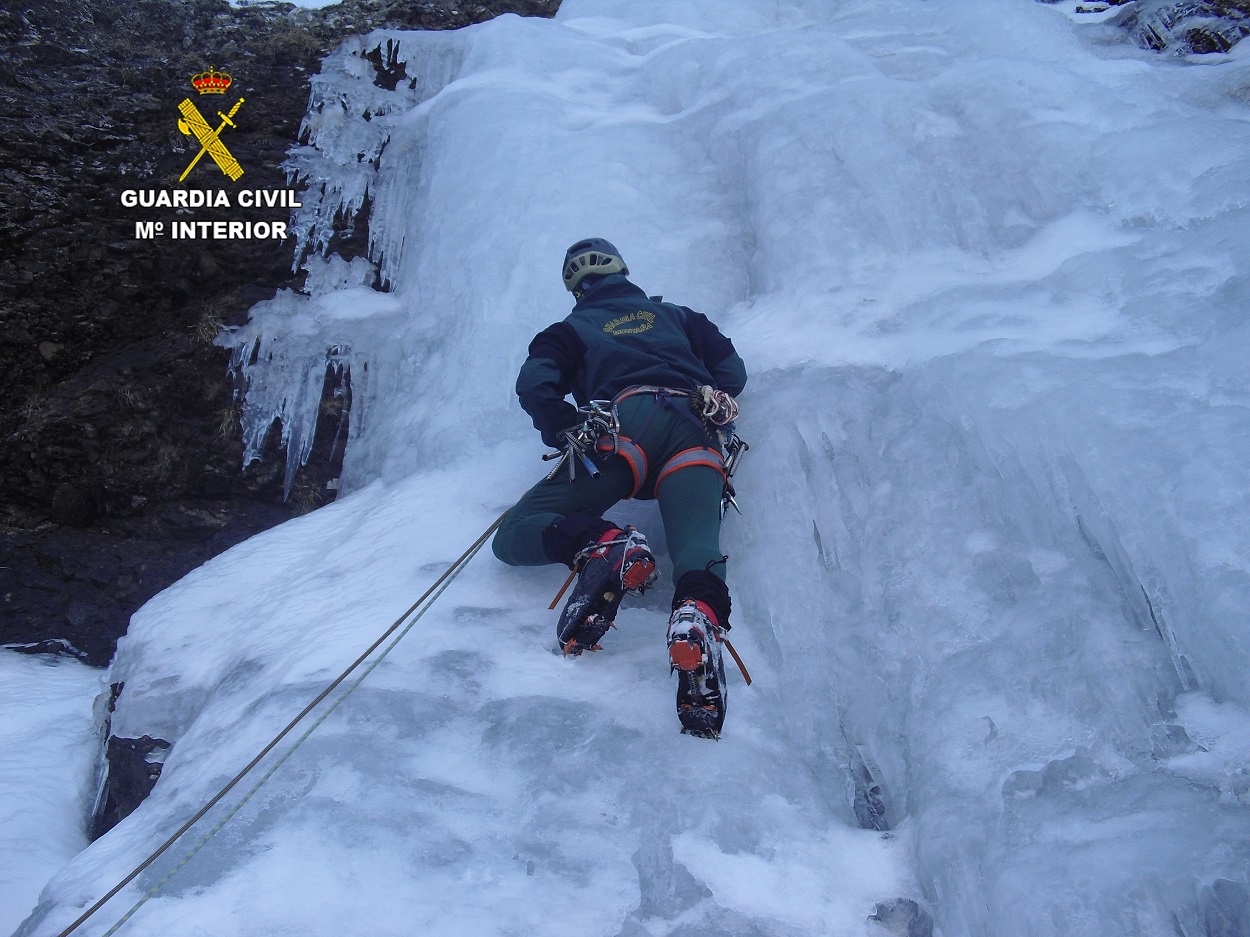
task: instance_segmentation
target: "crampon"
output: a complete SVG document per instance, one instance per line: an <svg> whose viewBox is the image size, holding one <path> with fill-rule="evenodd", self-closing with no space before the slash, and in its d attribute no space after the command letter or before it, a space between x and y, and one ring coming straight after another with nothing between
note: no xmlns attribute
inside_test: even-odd
<svg viewBox="0 0 1250 937"><path fill-rule="evenodd" d="M558 640L564 656L577 656L584 652L600 649L598 642L613 624L615 616L626 593L640 595L658 579L655 561L644 536L630 525L623 530L615 528L579 553L574 564L578 579L561 615L557 628Z"/></svg>
<svg viewBox="0 0 1250 937"><path fill-rule="evenodd" d="M670 618L667 637L671 668L678 676L676 700L677 710L683 733L703 738L718 739L724 722L726 703L722 648L722 630L710 608L702 602L687 600L674 610Z"/></svg>

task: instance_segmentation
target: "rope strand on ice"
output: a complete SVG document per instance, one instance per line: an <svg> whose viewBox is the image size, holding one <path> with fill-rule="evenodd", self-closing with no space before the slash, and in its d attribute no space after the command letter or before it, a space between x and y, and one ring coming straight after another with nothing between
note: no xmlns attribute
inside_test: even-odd
<svg viewBox="0 0 1250 937"><path fill-rule="evenodd" d="M412 620L350 686L314 722L221 820L200 839L186 856L131 907L102 937L110 937L127 922L139 908L158 893L169 880L220 830L330 714L363 682L418 621L458 574L462 571L500 525L505 515L501 514L447 570L379 637L366 650L295 717L240 771L215 795L158 848L58 936L68 937L169 849L230 792L247 775L301 722L412 616Z"/></svg>

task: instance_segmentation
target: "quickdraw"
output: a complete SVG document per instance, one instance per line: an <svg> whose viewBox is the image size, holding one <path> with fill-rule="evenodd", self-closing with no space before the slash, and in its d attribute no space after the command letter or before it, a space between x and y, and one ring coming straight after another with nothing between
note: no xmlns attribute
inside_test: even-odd
<svg viewBox="0 0 1250 937"><path fill-rule="evenodd" d="M662 397L687 399L692 413L705 423L718 428L728 426L739 418L739 406L734 398L726 392L705 385L692 389L683 389L651 385L638 385L626 389L616 396L612 403L619 404L623 399L640 394L651 394Z"/></svg>
<svg viewBox="0 0 1250 937"><path fill-rule="evenodd" d="M726 392L704 385L691 396L691 407L707 422L718 427L730 426L738 419L740 411L736 400Z"/></svg>
<svg viewBox="0 0 1250 937"><path fill-rule="evenodd" d="M547 475L545 480L552 480L566 464L570 483L576 481L576 462L580 461L592 478L601 474L591 455L599 449L599 442L606 437L612 440L611 450L602 450L615 454L619 447L620 427L616 404L612 401L593 401L578 410L585 417L579 426L563 431L565 446L562 451L544 454L542 458L546 461L556 459L557 463Z"/></svg>
<svg viewBox="0 0 1250 937"><path fill-rule="evenodd" d="M722 492L720 513L722 520L730 506L741 515L741 510L736 501L736 491L732 482L732 477L738 466L743 456L751 446L731 431L730 438L725 444L724 483Z"/></svg>

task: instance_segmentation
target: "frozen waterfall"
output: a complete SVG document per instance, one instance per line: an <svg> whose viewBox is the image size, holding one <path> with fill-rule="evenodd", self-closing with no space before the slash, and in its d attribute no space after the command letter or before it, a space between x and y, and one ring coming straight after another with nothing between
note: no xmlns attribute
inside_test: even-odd
<svg viewBox="0 0 1250 937"><path fill-rule="evenodd" d="M744 515L725 520L737 644L756 678L750 689L732 677L725 737L715 744L678 735L663 641L664 589L623 612L604 652L569 661L553 653L556 570L514 570L480 556L378 670L121 932L168 935L755 935L777 937L935 932L943 937L1229 937L1250 934L1250 187L1250 52L1167 59L1136 49L1064 3L1023 0L566 0L554 22L507 16L453 33L378 32L349 42L325 59L291 170L311 186L295 222L310 290L264 303L229 341L249 386L249 439L280 415L297 459L327 366L351 370L353 414L340 500L221 555L145 605L121 643L109 680L124 683L113 731L172 740L160 782L143 806L53 877L19 935L53 936L142 859L232 775L544 471L540 444L511 390L530 337L569 308L558 274L565 246L584 235L612 238L643 288L708 313L734 340L752 374L738 430L753 446L737 479ZM334 223L368 208L369 261L324 257ZM99 936L182 858L165 857L82 930ZM653 505L629 503L616 516L659 533Z"/></svg>

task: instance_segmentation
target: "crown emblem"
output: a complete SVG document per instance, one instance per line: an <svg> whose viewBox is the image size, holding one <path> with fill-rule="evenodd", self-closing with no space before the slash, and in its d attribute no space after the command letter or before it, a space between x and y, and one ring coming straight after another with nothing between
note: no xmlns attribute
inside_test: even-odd
<svg viewBox="0 0 1250 937"><path fill-rule="evenodd" d="M219 71L211 67L210 69L192 76L190 82L200 94L224 94L233 81L230 75Z"/></svg>

